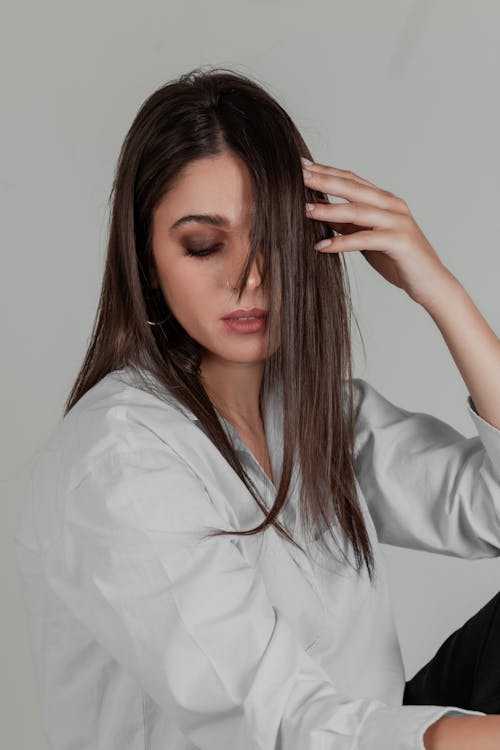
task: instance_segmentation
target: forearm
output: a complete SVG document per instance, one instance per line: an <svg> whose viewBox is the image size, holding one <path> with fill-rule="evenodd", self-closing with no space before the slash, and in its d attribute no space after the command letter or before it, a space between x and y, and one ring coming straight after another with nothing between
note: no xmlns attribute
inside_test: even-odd
<svg viewBox="0 0 500 750"><path fill-rule="evenodd" d="M424 734L424 745L427 750L497 750L500 746L500 715L493 714L482 716L467 716L455 717L445 716L440 718L429 727Z"/></svg>
<svg viewBox="0 0 500 750"><path fill-rule="evenodd" d="M438 327L462 376L475 407L480 416L496 428L500 430L500 340L485 320L465 289L450 272L444 275L442 284L438 294L434 295L433 302L425 307Z"/></svg>

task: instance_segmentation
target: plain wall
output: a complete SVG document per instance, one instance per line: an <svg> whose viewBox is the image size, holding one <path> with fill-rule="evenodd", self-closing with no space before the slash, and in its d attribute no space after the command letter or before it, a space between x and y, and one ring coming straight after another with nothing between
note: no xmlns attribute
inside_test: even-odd
<svg viewBox="0 0 500 750"><path fill-rule="evenodd" d="M23 490L33 456L51 432L79 368L94 319L103 268L107 220L107 202L119 147L140 105L159 85L200 64L229 67L252 76L276 96L298 125L316 160L351 170L406 199L415 218L445 264L463 284L494 330L500 331L499 295L500 167L498 136L500 129L500 5L494 0L463 0L291 1L134 2L113 0L21 2L3 1L0 11L2 98L2 229L1 318L4 356L2 370L2 536L0 569L2 578L0 731L3 746L15 750L46 750L12 543ZM367 353L366 362L356 346L356 374L367 379L387 397L408 409L436 414L469 437L476 433L466 410L467 391L443 339L429 315L404 293L381 278L358 252L349 257L355 303ZM386 547L396 620L408 677L432 655L440 643L498 590L499 559L471 561Z"/></svg>

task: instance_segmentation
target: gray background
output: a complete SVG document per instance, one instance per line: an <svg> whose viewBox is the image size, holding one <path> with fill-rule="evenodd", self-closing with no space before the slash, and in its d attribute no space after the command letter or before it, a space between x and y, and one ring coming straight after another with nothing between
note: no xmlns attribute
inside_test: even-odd
<svg viewBox="0 0 500 750"><path fill-rule="evenodd" d="M54 426L79 368L96 309L104 259L108 195L119 147L141 102L160 85L196 65L223 65L253 76L278 98L299 126L316 160L351 170L406 199L415 217L444 262L461 281L495 331L500 331L498 295L499 259L500 5L494 1L379 0L375 2L299 1L126 2L121 1L1 2L2 139L2 287L0 295L3 349L1 574L2 578L0 727L2 744L12 750L46 750L12 543L30 461ZM476 432L465 408L466 389L442 337L428 314L375 272L358 252L349 256L354 297L367 351L366 364L356 344L356 374L365 378L390 399L408 409L436 414L470 437ZM396 620L408 677L429 658L444 638L498 591L499 559L471 561L386 547Z"/></svg>

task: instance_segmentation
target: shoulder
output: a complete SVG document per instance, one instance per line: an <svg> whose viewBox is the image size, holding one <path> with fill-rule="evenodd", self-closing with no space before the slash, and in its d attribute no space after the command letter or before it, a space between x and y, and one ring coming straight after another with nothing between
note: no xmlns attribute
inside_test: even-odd
<svg viewBox="0 0 500 750"><path fill-rule="evenodd" d="M220 462L215 447L199 427L194 415L169 392L151 392L126 370L117 370L108 374L92 387L57 424L47 442L41 447L31 465L16 536L19 543L36 551L45 549L63 534L67 519L84 528L98 528L100 523L109 522L111 529L125 517L127 504L141 512L147 523L167 523L168 519L160 515L173 506L162 502L167 491L179 502L186 503L189 498L199 517L205 507L208 496L204 486L211 480L211 467ZM187 521L187 510L182 517Z"/></svg>
<svg viewBox="0 0 500 750"><path fill-rule="evenodd" d="M353 392L354 436L355 445L353 452L358 453L362 446L367 445L377 436L378 441L382 435L395 435L396 431L403 432L408 429L409 417L413 414L399 404L389 399L377 388L364 378L357 377L352 379Z"/></svg>
<svg viewBox="0 0 500 750"><path fill-rule="evenodd" d="M61 479L64 474L65 487L75 486L89 471L96 470L101 462L114 456L134 453L138 454L166 450L181 436L192 431L200 432L189 412L170 394L165 394L163 398L146 389L131 369L123 368L109 373L93 386L57 424L48 441L39 454L36 466L40 467L57 461Z"/></svg>
<svg viewBox="0 0 500 750"><path fill-rule="evenodd" d="M388 415L407 415L411 413L400 405L390 400L377 388L363 378L357 377L352 379L353 391L353 407L358 421L371 418L384 417Z"/></svg>
<svg viewBox="0 0 500 750"><path fill-rule="evenodd" d="M349 394L348 390L350 384L352 389L352 406L354 414L357 420L361 408L366 399L373 394L374 390L370 383L364 379L359 377L354 377L349 381L344 381L344 404L346 409L349 402Z"/></svg>

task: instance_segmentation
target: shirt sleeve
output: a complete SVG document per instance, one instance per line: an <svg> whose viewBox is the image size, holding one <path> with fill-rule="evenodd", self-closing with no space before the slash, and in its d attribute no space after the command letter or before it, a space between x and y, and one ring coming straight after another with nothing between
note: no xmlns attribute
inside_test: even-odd
<svg viewBox="0 0 500 750"><path fill-rule="evenodd" d="M380 541L392 545L465 558L482 558L500 556L500 432L478 414L469 394L465 405L476 427L477 435L468 438L440 419L427 413L408 411L390 401L363 379L357 377L354 381L357 408L355 450L356 475L370 511Z"/></svg>
<svg viewBox="0 0 500 750"><path fill-rule="evenodd" d="M194 745L202 750L388 750L423 750L422 737L426 727L444 715L479 714L483 713L440 706L388 706L382 701L340 694L328 673L306 653L285 617L271 603L258 570L247 562L232 536L208 537L205 532L214 528L232 528L211 500L201 480L177 454L165 447L104 457L64 498L65 520L62 534L43 551L49 585L96 639L128 671Z"/></svg>

